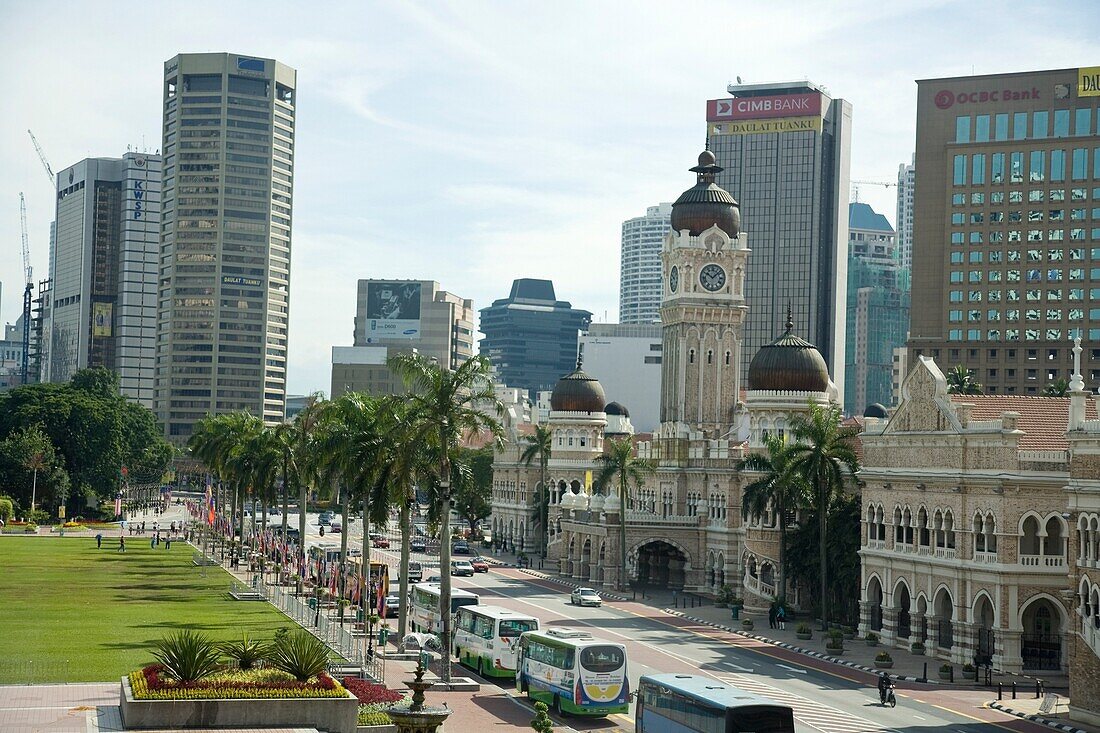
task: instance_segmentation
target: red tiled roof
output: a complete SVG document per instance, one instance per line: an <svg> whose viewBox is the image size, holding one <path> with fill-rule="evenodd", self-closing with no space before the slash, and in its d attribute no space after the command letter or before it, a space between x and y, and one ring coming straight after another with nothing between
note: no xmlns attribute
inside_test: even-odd
<svg viewBox="0 0 1100 733"><path fill-rule="evenodd" d="M969 403L974 405L969 418L976 421L999 420L1003 411L1019 412L1018 428L1024 432L1019 441L1019 448L1023 450L1068 450L1066 434L1070 401L1069 397L1055 397L1012 395L969 395L953 394L949 396L954 403ZM1096 403L1091 397L1086 400L1086 419L1097 419Z"/></svg>
<svg viewBox="0 0 1100 733"><path fill-rule="evenodd" d="M843 428L853 429L857 433L849 440L850 446L861 464L863 460L862 435L864 427L864 420L862 416L852 416L842 420L840 426Z"/></svg>

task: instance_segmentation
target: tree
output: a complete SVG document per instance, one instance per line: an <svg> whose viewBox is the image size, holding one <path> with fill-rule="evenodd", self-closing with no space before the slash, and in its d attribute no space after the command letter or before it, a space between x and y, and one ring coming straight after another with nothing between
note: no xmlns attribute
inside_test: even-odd
<svg viewBox="0 0 1100 733"><path fill-rule="evenodd" d="M489 434L495 447L503 447L503 428L498 418L503 412L503 407L492 386L490 362L481 355L470 359L453 371L420 354L396 354L388 363L391 369L402 377L409 392L404 397L410 412L409 431L405 439L422 443L435 451L439 494L441 587L440 591L441 637L447 645L451 636L451 577L448 571L450 559L451 463L463 439L472 435ZM440 677L445 683L450 681L451 658L448 653L441 657ZM478 409L476 405L489 405L497 415L492 416Z"/></svg>
<svg viewBox="0 0 1100 733"><path fill-rule="evenodd" d="M550 733L553 729L553 721L548 714L548 707L545 703L537 702L533 705L536 713L529 726L534 729L537 733Z"/></svg>
<svg viewBox="0 0 1100 733"><path fill-rule="evenodd" d="M234 489L233 514L237 520L242 546L244 541L244 513L245 495L248 489L257 478L259 457L253 457L248 449L248 444L265 429L261 419L244 411L208 416L197 423L187 445L193 454L221 479L228 483ZM273 445L272 449L277 452L277 447Z"/></svg>
<svg viewBox="0 0 1100 733"><path fill-rule="evenodd" d="M858 600L860 596L860 510L861 504L859 494L852 493L836 497L831 508L826 539L826 553L830 559L829 602L837 621L853 626L858 623ZM791 531L788 539L789 577L803 587L811 588L819 578L820 528L817 522L806 522Z"/></svg>
<svg viewBox="0 0 1100 733"><path fill-rule="evenodd" d="M1066 397L1069 391L1069 382L1064 378L1057 378L1054 381L1047 385L1043 392L1043 396L1054 397Z"/></svg>
<svg viewBox="0 0 1100 733"><path fill-rule="evenodd" d="M977 395L982 394L982 385L976 381L976 373L962 365L957 365L947 372L946 377L948 385L948 392L952 394Z"/></svg>
<svg viewBox="0 0 1100 733"><path fill-rule="evenodd" d="M552 432L548 425L535 425L534 433L525 437L525 445L520 458L525 465L530 466L533 461L538 460L540 471L540 482L535 492L536 505L532 520L539 530L539 542L540 556L545 558L547 553L548 531L548 515L550 492L548 484L548 462L551 456L552 448Z"/></svg>
<svg viewBox="0 0 1100 733"><path fill-rule="evenodd" d="M309 485L315 474L310 458L317 425L322 413L324 399L322 394L317 392L308 397L302 410L295 416L293 421L280 426L283 446L284 466L284 484L288 478L297 485L299 492L299 536L297 557L298 575L297 591L301 595L304 585L304 575L301 571L305 563L306 514ZM284 527L286 520L286 510L284 501ZM284 486L284 494L289 490Z"/></svg>
<svg viewBox="0 0 1100 733"><path fill-rule="evenodd" d="M609 440L605 445L607 451L595 459L598 469L598 473L594 481L593 488L606 493L609 488L616 485L619 495L619 535L620 555L619 590L626 588L626 561L627 557L626 536L626 519L627 501L630 487L641 488L644 484L645 479L655 473L655 469L649 461L635 457L633 443L629 438Z"/></svg>
<svg viewBox="0 0 1100 733"><path fill-rule="evenodd" d="M765 453L753 453L740 460L737 465L738 470L755 472L763 474L743 488L742 515L744 519L751 517L758 519L773 509L778 518L780 536L779 581L779 599L785 599L787 594L787 512L803 507L811 500L810 489L804 477L792 469L792 448L778 435L770 435L765 438Z"/></svg>
<svg viewBox="0 0 1100 733"><path fill-rule="evenodd" d="M460 448L456 457L452 462L452 492L454 509L467 523L471 532L476 530L479 522L490 515L492 510L491 503L494 452L491 446L479 449Z"/></svg>
<svg viewBox="0 0 1100 733"><path fill-rule="evenodd" d="M826 544L828 514L833 498L842 492L847 481L854 481L859 469L858 459L851 445L851 440L857 433L852 429L840 427L840 408L832 404L829 408L810 403L808 415L796 415L791 422L791 432L796 441L790 445L791 469L799 473L809 484L818 517L820 543L819 547L820 595L822 622L828 621L828 584Z"/></svg>
<svg viewBox="0 0 1100 733"><path fill-rule="evenodd" d="M62 466L53 442L40 425L33 426L15 431L0 442L0 471L5 475L16 500L23 506L29 506L29 512L33 512L40 506L54 507L65 503L69 490L69 477Z"/></svg>

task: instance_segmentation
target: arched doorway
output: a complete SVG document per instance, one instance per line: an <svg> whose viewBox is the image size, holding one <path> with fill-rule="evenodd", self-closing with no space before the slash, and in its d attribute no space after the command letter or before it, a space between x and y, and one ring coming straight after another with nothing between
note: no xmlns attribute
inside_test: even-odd
<svg viewBox="0 0 1100 733"><path fill-rule="evenodd" d="M1060 612L1049 599L1040 596L1025 606L1022 615L1023 634L1021 638L1021 654L1024 670L1058 670L1062 668L1062 636L1064 631Z"/></svg>
<svg viewBox="0 0 1100 733"><path fill-rule="evenodd" d="M919 622L919 627L917 630L917 640L926 645L928 641L928 604L926 596L922 593L917 595L916 604L917 617Z"/></svg>
<svg viewBox="0 0 1100 733"><path fill-rule="evenodd" d="M937 646L943 649L949 649L954 646L953 635L953 605L950 593L946 588L941 588L937 594L934 604L934 611L937 624Z"/></svg>
<svg viewBox="0 0 1100 733"><path fill-rule="evenodd" d="M580 576L582 580L589 580L591 577L591 564L592 548L591 539L585 539L581 552L580 561Z"/></svg>
<svg viewBox="0 0 1100 733"><path fill-rule="evenodd" d="M897 622L898 626L897 633L898 638L903 639L908 639L911 634L911 598L908 586L902 583L895 590L895 607L897 611Z"/></svg>
<svg viewBox="0 0 1100 733"><path fill-rule="evenodd" d="M868 583L866 597L869 607L868 611L869 615L868 620L870 630L876 632L882 632L882 607L883 593L880 581L877 577L872 577Z"/></svg>
<svg viewBox="0 0 1100 733"><path fill-rule="evenodd" d="M974 610L973 619L976 637L975 644L975 660L978 665L991 665L993 656L995 652L994 623L994 611L989 597L983 594L979 598Z"/></svg>
<svg viewBox="0 0 1100 733"><path fill-rule="evenodd" d="M681 590L685 584L685 574L688 558L679 548L665 541L658 540L646 543L637 549L636 576L638 584L673 590Z"/></svg>

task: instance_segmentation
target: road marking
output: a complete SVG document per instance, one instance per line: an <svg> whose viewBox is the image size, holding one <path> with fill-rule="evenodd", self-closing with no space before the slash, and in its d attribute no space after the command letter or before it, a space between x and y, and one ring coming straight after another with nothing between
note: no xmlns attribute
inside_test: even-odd
<svg viewBox="0 0 1100 733"><path fill-rule="evenodd" d="M751 673L755 671L753 668L747 668L732 664L733 663L727 663L726 666L738 671L742 672Z"/></svg>
<svg viewBox="0 0 1100 733"><path fill-rule="evenodd" d="M800 669L783 664L780 663L775 666L780 667L799 674L807 674L807 671L804 669Z"/></svg>
<svg viewBox="0 0 1100 733"><path fill-rule="evenodd" d="M758 678L742 675L734 675L721 680L747 691L759 694L791 707L795 717L805 724L825 733L879 733L893 730L889 727L866 720L813 700L780 689L762 682Z"/></svg>

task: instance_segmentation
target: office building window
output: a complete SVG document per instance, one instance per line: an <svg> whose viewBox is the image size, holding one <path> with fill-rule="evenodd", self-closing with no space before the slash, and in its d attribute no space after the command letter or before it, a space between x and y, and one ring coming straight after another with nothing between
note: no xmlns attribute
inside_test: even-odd
<svg viewBox="0 0 1100 733"><path fill-rule="evenodd" d="M995 139L998 141L1003 141L1008 139L1008 122L1009 118L1007 113L1000 113L995 116Z"/></svg>
<svg viewBox="0 0 1100 733"><path fill-rule="evenodd" d="M957 186L966 185L966 155L957 155L953 157L954 165L954 169L953 184Z"/></svg>
<svg viewBox="0 0 1100 733"><path fill-rule="evenodd" d="M993 184L1000 184L1004 182L1005 153L994 153L992 156L992 161L991 180ZM1003 193L998 192L1001 196L1001 201L1003 201ZM1000 203L998 201L993 203Z"/></svg>
<svg viewBox="0 0 1100 733"><path fill-rule="evenodd" d="M1018 112L1013 114L1013 140L1023 140L1027 138L1028 117L1028 113L1024 112Z"/></svg>
<svg viewBox="0 0 1100 733"><path fill-rule="evenodd" d="M972 185L985 185L985 166L986 154L975 154L972 159ZM1063 166L1064 168L1064 159Z"/></svg>
<svg viewBox="0 0 1100 733"><path fill-rule="evenodd" d="M1072 167L1071 174L1074 181L1087 179L1087 148L1075 148L1072 152Z"/></svg>
<svg viewBox="0 0 1100 733"><path fill-rule="evenodd" d="M1030 155L1029 178L1029 182L1041 182L1045 180L1045 155L1043 150L1033 150Z"/></svg>
<svg viewBox="0 0 1100 733"><path fill-rule="evenodd" d="M956 134L955 143L966 143L970 142L970 138L971 120L969 116L958 116L956 119Z"/></svg>
<svg viewBox="0 0 1100 733"><path fill-rule="evenodd" d="M975 117L974 136L975 142L988 142L990 130L990 115L978 115Z"/></svg>
<svg viewBox="0 0 1100 733"><path fill-rule="evenodd" d="M1088 136L1091 132L1091 108L1079 108L1075 110L1075 135L1080 136Z"/></svg>
<svg viewBox="0 0 1100 733"><path fill-rule="evenodd" d="M1054 137L1069 137L1070 112L1067 108L1060 110L1055 110L1054 115L1054 122L1053 131Z"/></svg>
<svg viewBox="0 0 1100 733"><path fill-rule="evenodd" d="M1032 137L1037 139L1046 138L1048 134L1049 111L1037 111L1033 113L1033 124Z"/></svg>
<svg viewBox="0 0 1100 733"><path fill-rule="evenodd" d="M1058 149L1051 151L1051 159L1050 180L1053 182L1063 182L1065 179L1065 150Z"/></svg>

